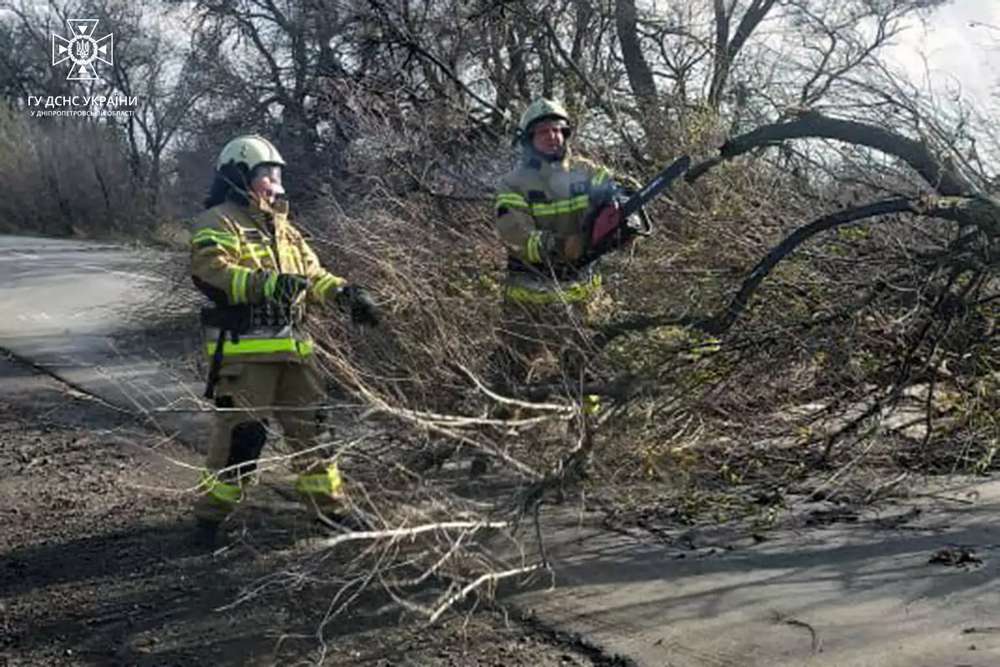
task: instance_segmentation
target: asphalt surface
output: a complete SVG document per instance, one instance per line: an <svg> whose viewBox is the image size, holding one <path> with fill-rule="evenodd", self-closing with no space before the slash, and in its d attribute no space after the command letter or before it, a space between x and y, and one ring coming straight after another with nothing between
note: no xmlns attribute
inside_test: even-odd
<svg viewBox="0 0 1000 667"><path fill-rule="evenodd" d="M544 624L639 665L683 667L910 666L943 667L1000 665L1000 531L994 526L1000 503L1000 485L992 481L943 491L933 498L880 508L858 516L837 515L836 507L799 507L780 528L758 537L742 527L690 534L680 549L600 529L600 517L550 518L550 552L555 568L555 588L507 592L503 598ZM138 305L160 286L141 273L142 258L119 249L81 243L0 238L0 346L106 399L154 409L190 400L200 388L148 358L118 354L110 338L122 324L113 314Z"/></svg>
<svg viewBox="0 0 1000 667"><path fill-rule="evenodd" d="M174 287L163 278L150 274L147 269L153 251L141 252L114 245L39 238L0 236L0 348L59 377L63 381L125 410L147 414L153 424L192 443L203 442L209 418L186 411L198 408L202 387L193 374L171 364L183 355L189 342L181 336L169 348L122 344L130 332L143 326L135 311L155 308L157 300Z"/></svg>
<svg viewBox="0 0 1000 667"><path fill-rule="evenodd" d="M840 515L828 506L803 507L786 521L786 527L755 537L738 527L715 534L691 532L680 549L623 537L600 528L599 516L582 522L571 516L549 541L555 571L555 590L542 589L510 597L521 608L530 610L551 627L580 635L609 655L621 655L640 665L682 667L986 667L1000 665L1000 530L996 518L1000 509L1000 486L996 482L942 490L937 497L861 513Z"/></svg>

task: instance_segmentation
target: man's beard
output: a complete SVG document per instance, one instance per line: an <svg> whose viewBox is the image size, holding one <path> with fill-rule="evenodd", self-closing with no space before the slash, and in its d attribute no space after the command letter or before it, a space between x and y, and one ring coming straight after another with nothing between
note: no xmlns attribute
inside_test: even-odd
<svg viewBox="0 0 1000 667"><path fill-rule="evenodd" d="M563 145L551 152L534 149L535 153L545 160L551 162L561 161L566 156L566 147Z"/></svg>

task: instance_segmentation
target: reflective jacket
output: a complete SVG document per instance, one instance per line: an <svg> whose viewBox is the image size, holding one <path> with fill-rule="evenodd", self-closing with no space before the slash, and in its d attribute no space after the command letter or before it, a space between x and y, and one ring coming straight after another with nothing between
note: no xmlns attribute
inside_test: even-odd
<svg viewBox="0 0 1000 667"><path fill-rule="evenodd" d="M312 342L301 328L305 308L310 304L323 305L333 298L345 280L326 271L300 233L287 220L287 204L269 206L265 203L245 206L228 201L200 213L192 222L191 261L192 280L217 306L245 306L247 329L240 333L238 344L226 339L223 349L224 359L257 362L300 361L312 353ZM275 289L275 280L280 272L306 276L310 281L305 300L290 308L282 308L266 297ZM218 329L206 327L207 355L213 356L218 336Z"/></svg>
<svg viewBox="0 0 1000 667"><path fill-rule="evenodd" d="M569 155L561 161L546 161L528 149L520 165L500 180L496 202L496 223L499 234L508 251L508 268L507 297L515 301L532 303L574 302L588 300L600 288L601 277L593 263L581 265L579 261L589 246L590 222L598 209L609 202L618 189L607 170L587 160Z"/></svg>

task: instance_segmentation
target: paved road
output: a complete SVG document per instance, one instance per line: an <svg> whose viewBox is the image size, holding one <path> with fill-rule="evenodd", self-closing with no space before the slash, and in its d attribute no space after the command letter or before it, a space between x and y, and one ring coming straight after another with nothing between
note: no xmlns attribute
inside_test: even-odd
<svg viewBox="0 0 1000 667"><path fill-rule="evenodd" d="M194 408L200 388L193 374L170 368L164 361L168 352L135 345L123 345L123 338L139 324L129 313L138 308L146 307L172 286L145 271L150 255L119 246L96 243L24 237L0 236L0 347L113 404L133 410L150 412L171 407ZM190 429L191 442L197 442L205 420L169 415L157 416L164 428Z"/></svg>
<svg viewBox="0 0 1000 667"><path fill-rule="evenodd" d="M995 667L1000 661L1000 484L995 482L945 491L949 501L937 499L890 508L820 527L804 525L808 509L789 528L769 533L760 545L739 531L695 538L696 550L669 548L651 541L644 543L601 529L596 517L589 528L565 528L552 540L557 588L515 594L510 599L556 629L581 635L604 650L652 667ZM939 550L956 545L969 550L973 562L956 566L928 562Z"/></svg>
<svg viewBox="0 0 1000 667"><path fill-rule="evenodd" d="M515 592L505 597L523 610L533 611L544 624L569 632L637 664L658 667L995 667L1000 664L1000 565L1000 483L990 482L947 492L948 500L931 500L861 516L855 521L808 527L790 518L790 528L770 533L760 545L739 532L695 535L696 550L677 550L604 531L597 520L555 530L550 548L556 567L556 589ZM201 388L144 355L120 354L108 336L122 327L121 308L134 308L165 286L142 273L143 256L118 248L74 242L0 237L0 345L115 403L151 408L188 400ZM957 567L929 563L933 554L952 544L973 551L974 561Z"/></svg>

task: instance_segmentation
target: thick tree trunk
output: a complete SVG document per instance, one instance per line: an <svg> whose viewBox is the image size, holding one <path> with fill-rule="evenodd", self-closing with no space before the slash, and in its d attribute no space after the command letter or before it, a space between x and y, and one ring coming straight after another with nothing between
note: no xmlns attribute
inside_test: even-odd
<svg viewBox="0 0 1000 667"><path fill-rule="evenodd" d="M832 118L809 110L790 121L763 126L745 134L730 139L720 149L720 156L694 166L687 173L686 180L690 182L695 180L721 161L733 158L764 146L776 145L789 139L804 138L826 138L869 147L899 158L921 175L927 183L941 195L950 196L967 196L975 192L975 188L957 172L949 167L924 144L877 126L853 121Z"/></svg>
<svg viewBox="0 0 1000 667"><path fill-rule="evenodd" d="M658 102L658 96L652 71L643 53L637 26L637 13L635 0L616 0L616 26L625 66L630 86L637 100L641 115L640 119L648 141L654 148L662 145L664 137L663 115Z"/></svg>

